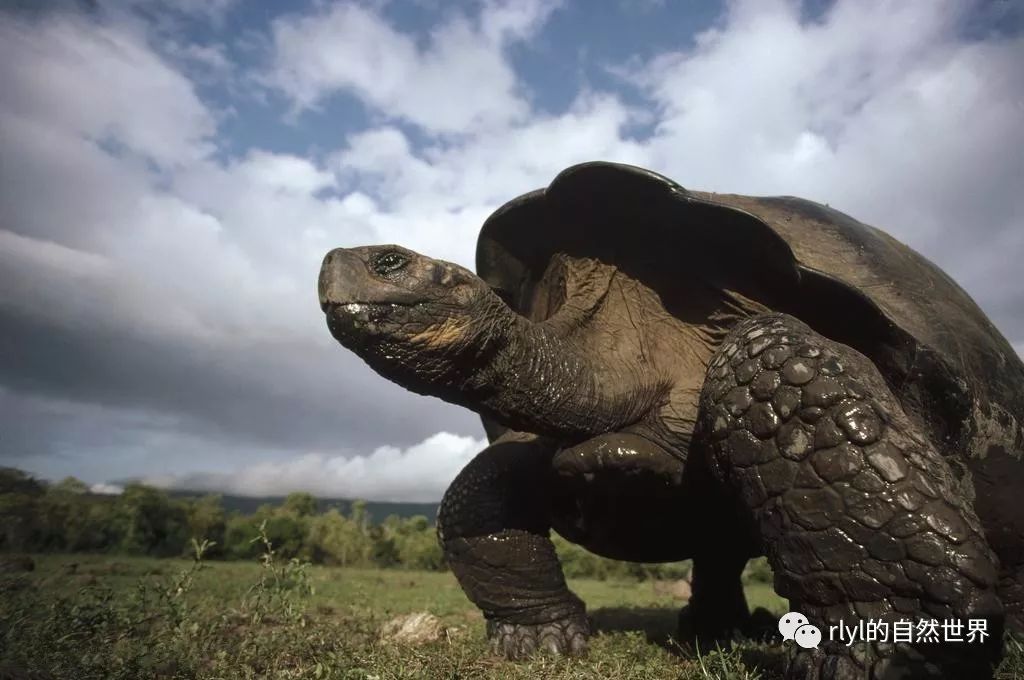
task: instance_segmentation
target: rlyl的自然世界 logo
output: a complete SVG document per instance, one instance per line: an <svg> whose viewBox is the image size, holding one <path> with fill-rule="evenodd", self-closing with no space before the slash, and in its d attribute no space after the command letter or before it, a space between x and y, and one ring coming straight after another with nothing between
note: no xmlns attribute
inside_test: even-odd
<svg viewBox="0 0 1024 680"><path fill-rule="evenodd" d="M989 636L986 619L947 619L942 620L930 619L911 620L903 619L892 621L868 619L849 623L841 621L827 628L827 639L851 646L856 642L911 643L927 643L950 642L981 643ZM809 621L807 617L798 612L791 611L779 618L778 628L785 641L792 640L801 647L807 649L816 648L823 639L823 631Z"/></svg>

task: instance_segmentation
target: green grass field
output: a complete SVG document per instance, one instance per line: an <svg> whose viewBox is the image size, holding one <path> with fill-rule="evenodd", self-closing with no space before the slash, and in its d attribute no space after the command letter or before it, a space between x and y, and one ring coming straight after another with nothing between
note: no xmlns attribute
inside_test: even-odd
<svg viewBox="0 0 1024 680"><path fill-rule="evenodd" d="M777 678L782 659L781 647L743 643L726 653L699 654L679 646L670 638L681 601L657 592L651 583L573 580L570 585L587 603L598 632L585 659L557 659L541 656L527 663L509 663L491 654L484 639L482 618L448 573L352 569L229 562L206 562L197 570L190 561L77 555L37 557L35 571L3 576L0 582L0 622L4 630L0 676L74 679L203 678ZM438 640L416 646L381 640L380 626L398 615L423 611L437 615L445 629ZM780 614L786 605L765 585L748 587L749 602ZM1004 663L1002 677L1013 677L1012 666Z"/></svg>

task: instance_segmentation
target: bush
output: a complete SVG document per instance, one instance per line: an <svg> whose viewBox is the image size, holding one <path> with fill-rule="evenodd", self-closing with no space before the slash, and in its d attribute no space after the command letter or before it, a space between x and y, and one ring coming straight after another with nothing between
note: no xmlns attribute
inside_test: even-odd
<svg viewBox="0 0 1024 680"><path fill-rule="evenodd" d="M433 525L422 515L403 518L392 515L379 524L372 523L364 501L353 501L347 514L336 509L320 512L316 498L307 493L292 493L279 505L263 505L250 515L234 514L228 517L217 494L177 500L161 490L141 484L130 484L120 496L92 495L85 484L71 477L48 487L18 470L0 468L0 550L29 552L64 551L112 552L158 556L180 555L189 551L189 542L206 543L206 558L251 559L259 556L268 541L279 560L299 559L330 565L366 567L395 567L436 571L448 568ZM647 580L685 578L689 572L688 563L640 564L602 558L554 534L552 538L567 577L578 578ZM772 582L766 561L748 568L748 578Z"/></svg>
<svg viewBox="0 0 1024 680"><path fill-rule="evenodd" d="M397 563L406 568L432 570L443 570L446 566L442 550L435 531L425 516L418 515L404 519L390 518L390 525L386 519L383 529L384 538L391 541L396 548Z"/></svg>
<svg viewBox="0 0 1024 680"><path fill-rule="evenodd" d="M332 509L327 512L314 518L311 523L308 536L308 545L313 559L318 562L342 566L372 566L374 562L375 547L371 538L360 523L343 515L336 509Z"/></svg>
<svg viewBox="0 0 1024 680"><path fill-rule="evenodd" d="M172 501L165 492L142 484L129 484L117 499L114 521L121 526L121 551L130 554L164 556L181 555L185 550L188 540L187 520L184 505L178 501Z"/></svg>
<svg viewBox="0 0 1024 680"><path fill-rule="evenodd" d="M225 527L224 548L223 552L224 556L230 559L246 559L254 557L258 554L258 547L255 543L259 533L259 522L252 516L246 516L236 513L227 519Z"/></svg>

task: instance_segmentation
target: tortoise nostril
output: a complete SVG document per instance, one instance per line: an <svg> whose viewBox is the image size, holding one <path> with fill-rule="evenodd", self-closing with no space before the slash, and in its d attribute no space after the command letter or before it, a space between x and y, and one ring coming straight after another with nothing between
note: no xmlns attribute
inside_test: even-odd
<svg viewBox="0 0 1024 680"><path fill-rule="evenodd" d="M339 304L350 301L359 296L366 283L366 275L365 266L358 256L349 250L337 248L328 252L324 257L318 279L318 294L321 310L326 313Z"/></svg>
<svg viewBox="0 0 1024 680"><path fill-rule="evenodd" d="M338 250L339 249L333 249L325 255L322 265L324 267L328 267L334 264Z"/></svg>
<svg viewBox="0 0 1024 680"><path fill-rule="evenodd" d="M335 251L331 251L325 256L319 273L317 285L319 302L322 311L326 313L330 306L330 287L335 256Z"/></svg>

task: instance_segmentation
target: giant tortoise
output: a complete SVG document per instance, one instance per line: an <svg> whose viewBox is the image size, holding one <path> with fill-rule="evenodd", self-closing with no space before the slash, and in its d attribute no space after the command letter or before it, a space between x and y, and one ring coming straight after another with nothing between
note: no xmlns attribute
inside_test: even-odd
<svg viewBox="0 0 1024 680"><path fill-rule="evenodd" d="M381 375L409 389L467 407L482 415L490 443L453 481L440 506L437 529L449 564L467 595L483 612L496 648L514 658L542 649L571 654L585 651L589 630L584 604L568 589L549 536L552 530L597 554L645 563L693 558L693 596L680 617L688 636L724 639L750 622L739 576L750 557L768 555L778 592L823 632L818 648L789 647L789 678L982 677L999 659L1004 628L1024 623L1024 364L970 297L934 264L885 233L828 207L793 197L760 198L688 191L658 173L598 161L565 169L548 188L523 195L498 209L484 224L477 245L477 273L390 244L333 250L323 260L318 295L332 335ZM987 634L964 643L895 642L846 643L830 639L829 627L861 621L980 622Z"/></svg>

